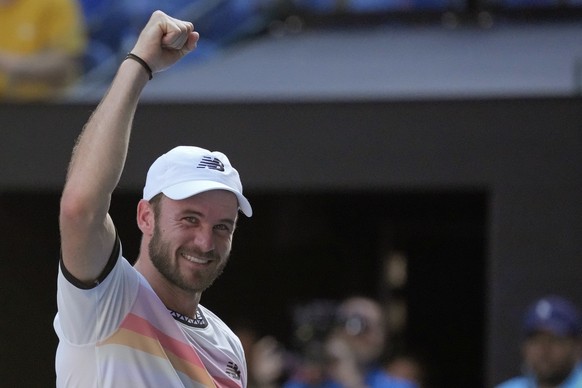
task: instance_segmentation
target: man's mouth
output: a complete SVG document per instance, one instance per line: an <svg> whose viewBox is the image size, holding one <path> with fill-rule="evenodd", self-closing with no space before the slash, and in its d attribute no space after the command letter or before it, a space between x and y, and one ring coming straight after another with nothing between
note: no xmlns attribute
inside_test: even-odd
<svg viewBox="0 0 582 388"><path fill-rule="evenodd" d="M187 260L193 263L200 264L207 264L211 262L212 261L211 259L207 259L182 253L182 257L183 257Z"/></svg>

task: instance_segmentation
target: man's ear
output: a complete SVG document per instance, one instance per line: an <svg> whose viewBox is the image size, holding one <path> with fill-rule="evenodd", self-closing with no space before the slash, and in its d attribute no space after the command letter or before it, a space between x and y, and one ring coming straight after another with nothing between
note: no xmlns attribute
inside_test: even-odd
<svg viewBox="0 0 582 388"><path fill-rule="evenodd" d="M137 224L142 233L149 236L153 235L153 233L155 226L155 215L153 205L146 200L142 199L138 202L137 209Z"/></svg>

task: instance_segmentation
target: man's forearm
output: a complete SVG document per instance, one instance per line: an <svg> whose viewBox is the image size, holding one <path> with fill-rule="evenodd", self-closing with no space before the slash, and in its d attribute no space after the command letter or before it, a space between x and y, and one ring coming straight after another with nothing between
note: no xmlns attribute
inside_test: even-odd
<svg viewBox="0 0 582 388"><path fill-rule="evenodd" d="M139 64L127 59L121 64L118 72L109 90L87 123L80 136L76 145L69 169L67 180L67 186L83 187L89 196L98 196L109 195L115 188L122 173L127 151L133 119L141 92L148 81L148 77ZM92 198L93 201L100 198Z"/></svg>
<svg viewBox="0 0 582 388"><path fill-rule="evenodd" d="M108 214L111 195L118 183L125 163L132 123L140 94L148 79L147 74L138 65L125 60L121 65L117 74L108 92L89 120L81 134L74 150L61 200L60 224L63 262L71 274L81 281L91 284L101 274L113 246L115 231L112 221Z"/></svg>

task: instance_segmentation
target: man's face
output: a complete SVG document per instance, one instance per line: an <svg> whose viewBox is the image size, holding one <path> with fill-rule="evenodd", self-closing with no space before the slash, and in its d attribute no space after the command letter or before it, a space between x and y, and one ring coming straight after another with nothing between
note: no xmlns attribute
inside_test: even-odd
<svg viewBox="0 0 582 388"><path fill-rule="evenodd" d="M235 195L229 192L220 190L214 190L199 194L183 200L175 201L162 196L159 204L155 205L155 229L149 244L149 254L153 264L168 282L189 293L199 293L208 288L221 273L226 266L231 249L233 233L235 228L238 210L238 203Z"/></svg>
<svg viewBox="0 0 582 388"><path fill-rule="evenodd" d="M349 343L360 363L366 364L375 360L380 356L384 348L386 337L386 329L380 306L366 300L354 301L353 301L345 308L344 312L347 319L343 332L344 339Z"/></svg>
<svg viewBox="0 0 582 388"><path fill-rule="evenodd" d="M540 385L557 386L567 378L580 356L580 341L570 337L561 337L545 331L540 331L529 336L526 340L523 346L523 351L524 359L527 365L535 375Z"/></svg>

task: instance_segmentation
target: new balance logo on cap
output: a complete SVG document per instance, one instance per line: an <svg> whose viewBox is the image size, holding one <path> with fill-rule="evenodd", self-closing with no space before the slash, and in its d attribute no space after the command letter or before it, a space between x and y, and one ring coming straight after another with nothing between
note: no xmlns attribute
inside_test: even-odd
<svg viewBox="0 0 582 388"><path fill-rule="evenodd" d="M208 156L203 156L202 159L198 165L197 168L207 168L213 170L217 170L223 172L225 171L224 164L217 158L212 158Z"/></svg>

